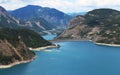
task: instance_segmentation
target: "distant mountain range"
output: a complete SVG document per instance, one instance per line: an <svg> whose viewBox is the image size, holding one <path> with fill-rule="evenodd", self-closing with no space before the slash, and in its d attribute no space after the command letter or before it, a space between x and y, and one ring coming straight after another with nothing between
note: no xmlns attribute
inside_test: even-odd
<svg viewBox="0 0 120 75"><path fill-rule="evenodd" d="M45 20L40 18L35 18L28 21L22 21L17 19L12 16L2 7L0 7L0 27L16 28L27 28L33 30L37 32L42 32L44 30L50 30L54 27L49 25L52 25Z"/></svg>
<svg viewBox="0 0 120 75"><path fill-rule="evenodd" d="M120 11L115 10L111 9L96 9L88 12L86 12L88 13L83 16L77 16L71 20L69 24L68 29L61 34L57 39L71 39L92 40L94 42L98 43L113 44L120 44Z"/></svg>
<svg viewBox="0 0 120 75"><path fill-rule="evenodd" d="M28 5L28 6L12 11L8 11L8 13L4 8L0 7L1 16L0 16L2 19L0 21L2 22L0 22L1 24L0 25L3 27L19 28L19 27L31 29L39 33L44 33L43 31L55 29L62 29L66 28L67 24L72 17L58 10L51 8L36 6L32 5Z"/></svg>
<svg viewBox="0 0 120 75"><path fill-rule="evenodd" d="M47 23L46 21L47 24L46 25L49 30L50 27L50 30L52 26L53 30L55 28L65 28L68 22L69 22L71 18L72 17L56 9L52 8L37 6L33 5L29 5L24 7L8 12L10 13L8 14L10 14L14 17L20 20L25 21L29 21L30 22L32 18L32 21L36 22L36 18L37 20L38 18L40 23L42 19L42 22L44 20L45 21L46 19ZM38 21L36 25L38 26L39 22L38 24Z"/></svg>
<svg viewBox="0 0 120 75"><path fill-rule="evenodd" d="M73 17L77 16L78 15L84 15L88 12L80 12L76 13L66 13L69 15Z"/></svg>

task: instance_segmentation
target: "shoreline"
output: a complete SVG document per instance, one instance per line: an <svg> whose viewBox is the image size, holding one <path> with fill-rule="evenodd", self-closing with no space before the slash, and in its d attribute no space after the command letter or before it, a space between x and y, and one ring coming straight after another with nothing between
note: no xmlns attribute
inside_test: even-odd
<svg viewBox="0 0 120 75"><path fill-rule="evenodd" d="M67 40L63 39L65 40L48 40L51 42L70 42L74 41L72 42L77 41L90 41L91 42L93 40L83 39L65 39Z"/></svg>
<svg viewBox="0 0 120 75"><path fill-rule="evenodd" d="M112 44L100 43L96 43L96 42L93 44L105 46L116 47L120 47L120 45L116 44Z"/></svg>
<svg viewBox="0 0 120 75"><path fill-rule="evenodd" d="M53 44L55 45L44 46L44 47L33 48L29 48L29 50L34 51L40 51L46 49L53 48L57 48L61 47L57 44Z"/></svg>
<svg viewBox="0 0 120 75"><path fill-rule="evenodd" d="M35 55L32 59L28 60L21 61L17 61L7 65L0 65L0 69L3 69L10 68L17 65L22 64L28 63L32 61L37 57Z"/></svg>
<svg viewBox="0 0 120 75"><path fill-rule="evenodd" d="M50 42L68 42L81 41L87 41L92 42L96 45L106 46L115 47L120 47L120 44L112 44L100 43L95 42L91 40L85 39L68 39L66 40L50 40Z"/></svg>

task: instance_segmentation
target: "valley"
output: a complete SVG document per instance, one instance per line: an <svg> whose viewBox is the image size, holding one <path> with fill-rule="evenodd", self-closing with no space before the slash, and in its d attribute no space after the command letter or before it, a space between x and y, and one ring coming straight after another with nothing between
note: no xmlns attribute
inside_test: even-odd
<svg viewBox="0 0 120 75"><path fill-rule="evenodd" d="M67 4L68 0L65 0L61 2L60 0L48 1L44 0L42 5L34 4L37 2L27 0L16 0L16 1L13 6L10 3L10 8L15 5L17 1L20 1L17 6L16 9L12 10L8 10L8 7L0 5L0 75L120 75L120 70L119 72L120 66L120 13L119 9L107 8L98 8L97 3L93 6L93 4L91 5L86 6L87 2L89 2L90 1L83 2L80 7L79 4L78 0L74 0L76 1L69 0L70 2L68 3ZM7 1L0 1L0 4L5 3L9 0L5 0ZM23 6L18 6L24 1ZM47 7L43 5L45 5L46 5L47 3ZM59 1L57 4L56 1ZM49 7L49 6L53 6L54 7ZM111 6L113 6L112 3ZM27 3L29 4L24 4ZM68 11L70 12L65 12Z"/></svg>

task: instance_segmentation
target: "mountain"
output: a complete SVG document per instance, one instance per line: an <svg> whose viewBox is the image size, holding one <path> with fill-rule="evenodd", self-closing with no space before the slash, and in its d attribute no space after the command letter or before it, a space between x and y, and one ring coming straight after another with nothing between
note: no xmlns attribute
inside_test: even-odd
<svg viewBox="0 0 120 75"><path fill-rule="evenodd" d="M15 28L19 26L19 21L14 18L15 17L10 16L8 12L2 7L0 5L0 27L4 27Z"/></svg>
<svg viewBox="0 0 120 75"><path fill-rule="evenodd" d="M18 22L21 22L17 20L8 14L6 10L2 7L0 7L0 69L3 66L7 67L12 66L16 64L29 62L35 58L35 53L29 50L29 46L31 48L43 47L44 46L53 45L53 44L49 42L42 38L39 34L32 30L24 28L25 25L21 26L23 25Z"/></svg>
<svg viewBox="0 0 120 75"><path fill-rule="evenodd" d="M50 25L47 21L43 19L39 18L35 18L30 20L30 22L28 21L26 22L20 21L16 19L10 15L9 14L4 8L0 6L0 27L1 29L5 28L6 30L5 34L6 33L8 33L10 34L5 35L8 36L8 39L10 35L11 37L11 34L13 33L14 35L14 31L15 31L15 35L18 36L19 31L17 30L21 29L21 33L22 32L26 33L24 35L26 34L27 35L23 37L24 39L25 42L26 40L25 44L28 46L26 47L33 46L33 47L35 46L39 47L47 45L47 44L44 43L49 43L50 46L51 43L45 40L38 34L33 31L32 30L39 31L46 30L46 29L50 29L53 27L51 26L50 26L46 28L45 28L47 24L48 25L49 24ZM27 45L29 44L30 44L30 42L28 42L26 41L31 41L31 43L32 43L33 41L34 45L34 46L31 44L32 45ZM34 39L34 40L32 40L32 36ZM35 43L35 38L37 42ZM28 35L31 34L31 36ZM0 36L1 38L2 36L3 35ZM15 39L10 39L13 40ZM15 29L13 30L11 29ZM32 29L30 30L28 29ZM9 32L12 32L12 33L11 33ZM27 37L29 38L26 38Z"/></svg>
<svg viewBox="0 0 120 75"><path fill-rule="evenodd" d="M0 31L1 35L0 33L0 39L4 39L2 40L7 39L10 43L11 41L12 45L16 46L16 43L18 42L14 42L18 40L18 37L20 37L23 42L24 42L27 47L32 47L33 48L45 46L50 45L51 45L53 44L43 39L40 35L33 31L28 29L21 29L23 28L15 29L5 28L1 28Z"/></svg>
<svg viewBox="0 0 120 75"><path fill-rule="evenodd" d="M33 18L28 21L24 21L24 25L26 25L26 28L33 30L37 32L42 32L43 34L43 31L50 30L52 30L54 26L53 26L48 22L45 20L41 18Z"/></svg>
<svg viewBox="0 0 120 75"><path fill-rule="evenodd" d="M88 40L92 40L94 42L99 43L114 44L120 44L120 32L119 34L120 30L120 11L115 10L111 9L97 9L93 10L89 12L85 15L83 16L79 16L79 15L75 17L75 18L70 21L68 29L61 34L57 39L75 39Z"/></svg>
<svg viewBox="0 0 120 75"><path fill-rule="evenodd" d="M27 28L33 30L37 32L41 32L44 33L41 31L48 30L52 30L53 26L50 26L52 25L45 20L41 18L35 18L28 20L30 21L25 21L19 20L10 15L4 8L0 6L0 27L14 28ZM10 10L9 12L11 12Z"/></svg>
<svg viewBox="0 0 120 75"><path fill-rule="evenodd" d="M51 45L53 44L45 40L38 34L31 30L25 29L15 29L5 28L1 28L0 31L0 65L7 65L12 63L26 61L31 60L35 57L35 53L29 50L28 47L36 48L37 47L41 47Z"/></svg>
<svg viewBox="0 0 120 75"><path fill-rule="evenodd" d="M29 5L15 10L14 11L10 11L9 13L16 18L21 20L28 21L34 18L40 18L45 20L52 25L49 26L52 26L54 28L62 28L66 27L67 24L71 18L72 17L60 11L53 8L44 7L32 5Z"/></svg>

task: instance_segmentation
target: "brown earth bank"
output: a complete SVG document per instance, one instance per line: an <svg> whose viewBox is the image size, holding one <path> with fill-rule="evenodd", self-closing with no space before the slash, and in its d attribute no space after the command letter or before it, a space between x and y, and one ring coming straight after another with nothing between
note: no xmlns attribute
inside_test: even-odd
<svg viewBox="0 0 120 75"><path fill-rule="evenodd" d="M19 40L19 45L18 43L16 47L15 47L9 42L5 39L6 40L0 40L0 68L6 68L11 67L18 64L22 63L26 63L32 61L35 57L35 53L29 50L24 43L25 42L23 42Z"/></svg>

